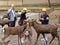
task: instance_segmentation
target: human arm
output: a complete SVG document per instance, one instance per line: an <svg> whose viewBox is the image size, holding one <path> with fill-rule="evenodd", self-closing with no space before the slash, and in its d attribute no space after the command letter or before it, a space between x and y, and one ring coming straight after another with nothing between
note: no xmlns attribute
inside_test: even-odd
<svg viewBox="0 0 60 45"><path fill-rule="evenodd" d="M9 9L7 13L8 20L9 18L10 20L10 15L11 9Z"/></svg>

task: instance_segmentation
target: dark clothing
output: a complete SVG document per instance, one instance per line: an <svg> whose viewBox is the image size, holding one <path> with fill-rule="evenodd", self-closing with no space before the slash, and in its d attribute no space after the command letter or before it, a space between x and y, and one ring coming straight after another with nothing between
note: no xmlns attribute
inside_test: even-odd
<svg viewBox="0 0 60 45"><path fill-rule="evenodd" d="M22 12L21 15L20 21L20 25L23 25L23 22L26 18L26 13L28 12Z"/></svg>
<svg viewBox="0 0 60 45"><path fill-rule="evenodd" d="M14 27L15 26L15 22L17 21L10 21L10 22L9 26Z"/></svg>
<svg viewBox="0 0 60 45"><path fill-rule="evenodd" d="M8 14L8 18L10 21L10 16L8 12L7 16Z"/></svg>
<svg viewBox="0 0 60 45"><path fill-rule="evenodd" d="M21 17L21 19L19 20L26 19L26 12L22 12Z"/></svg>
<svg viewBox="0 0 60 45"><path fill-rule="evenodd" d="M10 26L13 27L14 27L17 19L15 16L14 21L10 21Z"/></svg>
<svg viewBox="0 0 60 45"><path fill-rule="evenodd" d="M20 24L22 27L23 23L24 19L20 20Z"/></svg>
<svg viewBox="0 0 60 45"><path fill-rule="evenodd" d="M48 18L50 17L46 14L42 15L41 14L41 18L45 19L43 20L39 20L43 23L41 24L48 24L49 22L49 18L47 21L47 16Z"/></svg>

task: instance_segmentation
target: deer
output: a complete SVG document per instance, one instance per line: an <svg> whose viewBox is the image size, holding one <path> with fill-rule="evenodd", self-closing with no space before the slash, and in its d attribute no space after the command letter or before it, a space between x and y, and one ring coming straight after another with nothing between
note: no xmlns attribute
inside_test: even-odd
<svg viewBox="0 0 60 45"><path fill-rule="evenodd" d="M37 38L35 44L37 44L38 39L41 33L43 36L44 37L45 37L44 34L49 34L49 32L52 36L52 40L48 43L51 44L55 37L57 37L59 45L60 45L58 31L57 33L58 26L54 24L55 25L51 24L43 25L36 22L36 20L32 20L30 23L31 27L32 25L35 30L37 34ZM46 38L45 40L46 44L47 44Z"/></svg>
<svg viewBox="0 0 60 45"><path fill-rule="evenodd" d="M26 24L22 26L10 27L4 28L4 37L1 39L4 40L11 35L18 35L18 45L19 43L19 37L22 38L20 36L22 32L23 34L23 32L26 28Z"/></svg>
<svg viewBox="0 0 60 45"><path fill-rule="evenodd" d="M10 21L8 20L4 20L3 18L1 21L0 19L0 24L2 27L6 24L9 26Z"/></svg>

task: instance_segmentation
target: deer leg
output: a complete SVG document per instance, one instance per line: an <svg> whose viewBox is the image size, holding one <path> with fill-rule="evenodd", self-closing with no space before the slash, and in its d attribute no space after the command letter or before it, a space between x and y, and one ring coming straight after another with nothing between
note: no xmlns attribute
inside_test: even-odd
<svg viewBox="0 0 60 45"><path fill-rule="evenodd" d="M10 35L3 35L5 36L1 39L4 40Z"/></svg>
<svg viewBox="0 0 60 45"><path fill-rule="evenodd" d="M19 42L19 34L18 37L18 45L20 45Z"/></svg>
<svg viewBox="0 0 60 45"><path fill-rule="evenodd" d="M30 42L30 44L32 44L30 35L29 34L28 38Z"/></svg>
<svg viewBox="0 0 60 45"><path fill-rule="evenodd" d="M25 35L22 31L20 34L20 39L21 45L24 44L25 36ZM22 40L23 40L23 41L22 42Z"/></svg>
<svg viewBox="0 0 60 45"><path fill-rule="evenodd" d="M19 35L20 37L20 45L22 45L21 38L21 34Z"/></svg>
<svg viewBox="0 0 60 45"><path fill-rule="evenodd" d="M53 35L52 33L52 39L49 44L51 44L55 37L54 33Z"/></svg>
<svg viewBox="0 0 60 45"><path fill-rule="evenodd" d="M32 30L30 26L30 34L32 37Z"/></svg>
<svg viewBox="0 0 60 45"><path fill-rule="evenodd" d="M58 44L60 45L59 38L58 34L56 34L56 36L58 40Z"/></svg>
<svg viewBox="0 0 60 45"><path fill-rule="evenodd" d="M37 38L35 43L36 45L40 34L41 33L37 33Z"/></svg>

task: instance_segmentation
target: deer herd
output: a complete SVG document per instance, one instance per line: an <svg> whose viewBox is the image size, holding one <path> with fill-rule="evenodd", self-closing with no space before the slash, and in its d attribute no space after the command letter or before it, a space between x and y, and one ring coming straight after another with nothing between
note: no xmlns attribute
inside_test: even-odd
<svg viewBox="0 0 60 45"><path fill-rule="evenodd" d="M21 33L24 33L24 35L27 30L29 33L29 34L24 37L26 38L27 36L30 41L32 44L31 40L33 39L31 39L32 35L32 30L34 29L28 29L27 26L28 26L27 23L29 23L29 27L31 27L32 26L35 30L37 34L37 36L35 44L37 44L38 39L41 33L42 35L45 40L45 41L47 45L47 42L45 38L44 37L45 32L47 34L51 34L52 36L52 38L49 44L52 43L52 42L56 36L58 40L58 44L60 45L59 37L58 32L59 31L57 31L60 26L60 25L56 24L50 24L44 25L37 23L36 19L32 19L31 21L25 21L24 25L23 26L19 26L11 27L9 25L9 20L4 20L4 18L1 20L0 19L0 24L2 27L2 29L4 25L7 24L9 26L6 28L4 28L4 37L2 38L2 42L0 42L0 45L9 45L7 44L11 41L10 40L6 41L4 40L11 35L18 35L18 45L19 45L19 39L21 39L21 35L20 37ZM5 17L7 16L3 16ZM30 32L30 30L31 30L31 31ZM21 43L21 45L22 45L22 44Z"/></svg>

